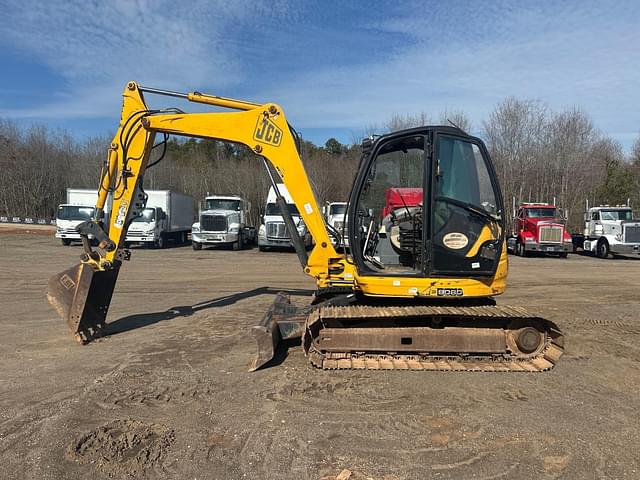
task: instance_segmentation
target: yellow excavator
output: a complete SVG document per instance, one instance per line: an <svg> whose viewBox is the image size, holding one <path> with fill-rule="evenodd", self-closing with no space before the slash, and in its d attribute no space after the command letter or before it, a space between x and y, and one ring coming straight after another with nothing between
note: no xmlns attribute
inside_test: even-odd
<svg viewBox="0 0 640 480"><path fill-rule="evenodd" d="M78 265L50 278L47 298L82 344L104 334L108 310L120 268L132 255L123 247L127 229L145 207L144 173L159 160L151 161L152 150L174 135L233 142L247 146L264 165L275 191L285 225L305 273L315 279L318 287L312 304L296 308L282 292L253 331L258 347L251 371L269 363L282 339L299 337L310 364L323 369L400 369L490 371L543 371L552 368L563 353L564 335L554 323L527 312L523 308L497 305L492 298L505 290L508 267L501 190L484 142L453 126L424 126L372 137L362 142L363 153L346 210L344 233L327 224L299 154L299 136L287 121L283 109L275 103L260 104L194 92L182 93L144 87L130 81L124 89L120 124L103 167L94 218L78 226L84 250ZM222 108L204 113L186 113L176 108L156 110L148 108L144 95L163 95ZM277 184L283 181L315 243L308 252ZM104 227L100 220L111 193L111 214ZM268 236L273 229L267 225L263 234ZM155 144L155 136L162 135L163 140Z"/></svg>

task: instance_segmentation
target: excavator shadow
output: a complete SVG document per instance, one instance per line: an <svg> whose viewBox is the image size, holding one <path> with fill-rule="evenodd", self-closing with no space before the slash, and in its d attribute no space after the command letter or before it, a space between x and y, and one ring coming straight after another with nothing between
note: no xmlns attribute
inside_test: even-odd
<svg viewBox="0 0 640 480"><path fill-rule="evenodd" d="M255 289L226 296L216 298L192 305L171 307L164 311L131 315L113 321L107 324L105 335L114 335L123 333L155 324L160 322L174 319L180 317L188 317L200 311L212 308L219 308L231 305L246 299L252 298L261 295L275 295L279 293L284 293L288 295L312 297L315 290L301 289L276 289L268 287L260 287Z"/></svg>

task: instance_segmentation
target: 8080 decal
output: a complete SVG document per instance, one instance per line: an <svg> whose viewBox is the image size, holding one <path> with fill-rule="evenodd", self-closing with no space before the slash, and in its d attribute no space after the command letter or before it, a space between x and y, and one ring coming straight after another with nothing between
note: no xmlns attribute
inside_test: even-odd
<svg viewBox="0 0 640 480"><path fill-rule="evenodd" d="M462 288L438 288L437 291L437 296L459 297L464 295L464 292Z"/></svg>

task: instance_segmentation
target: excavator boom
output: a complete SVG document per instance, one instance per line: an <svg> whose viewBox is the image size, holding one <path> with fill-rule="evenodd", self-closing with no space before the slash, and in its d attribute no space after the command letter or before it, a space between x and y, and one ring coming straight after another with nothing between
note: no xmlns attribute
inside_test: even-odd
<svg viewBox="0 0 640 480"><path fill-rule="evenodd" d="M337 282L347 287L353 283L348 277L353 278L352 268L334 248L324 223L322 213L297 151L296 139L280 107L274 103L260 104L199 93L181 93L142 87L134 82L129 82L123 93L123 105L119 127L110 146L101 177L94 219L78 226L83 239L84 252L81 257L81 263L50 279L47 298L76 336L77 340L84 343L104 333L108 309L122 263L130 258L130 253L123 247L127 229L145 206L146 198L143 187L143 180L157 136L171 134L222 140L247 145L263 162L277 192L277 185L273 169L287 186L296 205L300 205L300 214L316 244L309 254L304 249L282 197L278 192L278 203L284 206L283 215L305 273L314 277L320 287ZM147 108L144 93L172 96L194 102L235 110L231 112L186 113L176 109L154 110ZM106 229L100 221L109 192L113 192L112 214ZM88 240L90 234L99 241L97 248L92 248ZM337 273L330 279L329 270Z"/></svg>

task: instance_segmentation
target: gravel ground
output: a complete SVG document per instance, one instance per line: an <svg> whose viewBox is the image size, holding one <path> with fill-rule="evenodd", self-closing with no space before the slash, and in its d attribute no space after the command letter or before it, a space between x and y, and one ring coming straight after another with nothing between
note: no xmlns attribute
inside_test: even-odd
<svg viewBox="0 0 640 480"><path fill-rule="evenodd" d="M122 269L109 316L111 335L84 347L77 344L44 299L47 278L77 262L80 247L63 247L50 235L21 234L15 229L0 229L0 473L6 479L196 478L201 479L441 479L640 478L640 397L640 260L632 259L601 260L573 255L566 260L554 258L512 258L509 288L498 303L525 306L556 322L566 334L566 353L553 371L538 374L377 371L318 371L308 365L299 346L291 347L278 365L253 373L246 372L255 348L248 328L259 321L278 290L291 290L296 303L306 304L315 284L302 273L294 253L171 248L163 251L134 249L132 261Z"/></svg>

